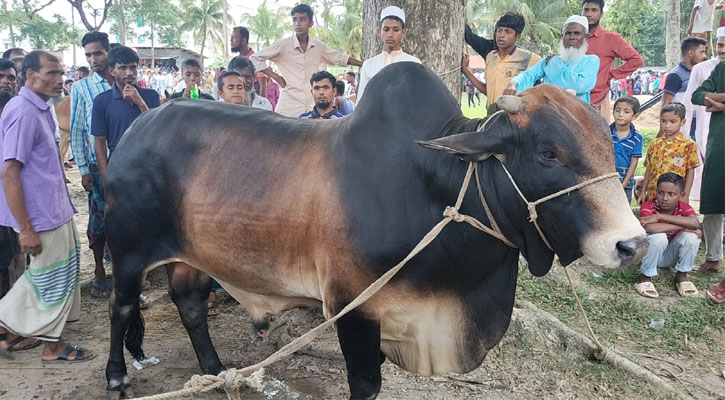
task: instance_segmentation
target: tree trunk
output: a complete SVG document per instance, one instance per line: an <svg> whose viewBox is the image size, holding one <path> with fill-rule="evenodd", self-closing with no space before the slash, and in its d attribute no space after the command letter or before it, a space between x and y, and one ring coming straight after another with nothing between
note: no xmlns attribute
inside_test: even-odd
<svg viewBox="0 0 725 400"><path fill-rule="evenodd" d="M223 37L224 49L223 60L226 65L229 59L229 47L230 39L228 31L228 19L227 8L228 10L227 0L223 0L223 11L222 15L223 21ZM203 64L203 57L202 62Z"/></svg>
<svg viewBox="0 0 725 400"><path fill-rule="evenodd" d="M200 52L200 53L201 58L200 63L203 71L204 65L204 53L206 38L207 34L206 33L206 29L204 29L204 31L201 45ZM226 61L226 55L225 57L225 63Z"/></svg>
<svg viewBox="0 0 725 400"><path fill-rule="evenodd" d="M406 15L406 36L401 46L405 52L419 58L423 64L437 73L458 102L461 98L461 77L460 66L464 45L464 32L466 4L467 0L440 0L436 1L414 0L364 0L362 54L363 60L374 56L382 51L382 43L379 37L380 13L383 8L390 5L395 5L403 9Z"/></svg>
<svg viewBox="0 0 725 400"><path fill-rule="evenodd" d="M666 34L666 62L668 70L675 67L679 62L681 58L681 53L680 49L681 41L681 29L680 25L681 15L681 4L680 0L664 0Z"/></svg>
<svg viewBox="0 0 725 400"><path fill-rule="evenodd" d="M13 26L10 22L8 25L11 44L12 48L13 48L17 47L15 39L14 31ZM6 0L2 0L2 8L3 6L2 14L9 18L9 12Z"/></svg>
<svg viewBox="0 0 725 400"><path fill-rule="evenodd" d="M125 14L124 13L124 0L118 0L119 12L120 16L118 20L119 34L120 38L119 39L120 44L125 46L126 36Z"/></svg>

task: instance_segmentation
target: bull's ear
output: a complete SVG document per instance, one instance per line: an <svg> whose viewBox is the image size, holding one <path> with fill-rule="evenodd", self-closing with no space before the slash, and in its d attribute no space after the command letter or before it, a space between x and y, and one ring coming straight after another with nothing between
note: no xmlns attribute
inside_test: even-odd
<svg viewBox="0 0 725 400"><path fill-rule="evenodd" d="M509 121L505 114L499 113L491 117L492 120L485 122L485 128L481 131L456 134L428 141L417 141L417 143L424 147L435 150L443 151L460 157L467 161L481 161L493 155L500 154L504 154L506 146L511 144L513 136L513 131Z"/></svg>

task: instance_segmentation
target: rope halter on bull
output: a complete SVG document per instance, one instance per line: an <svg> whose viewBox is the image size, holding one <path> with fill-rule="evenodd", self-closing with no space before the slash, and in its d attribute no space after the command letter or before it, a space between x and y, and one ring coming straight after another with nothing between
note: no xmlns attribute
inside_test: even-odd
<svg viewBox="0 0 725 400"><path fill-rule="evenodd" d="M507 239L496 222L485 199L479 177L477 162L470 162L465 177L454 206L447 206L443 213L444 219L434 226L402 261L382 275L337 314L283 347L263 361L239 370L232 369L224 371L217 376L208 375L200 376L196 375L186 384L183 390L144 397L136 400L165 400L209 391L218 388L224 388L229 399L239 399L239 387L246 386L259 390L264 368L290 355L311 342L339 319L372 297L400 271L406 264L436 238L446 225L452 221L466 223L500 240L508 246L514 248L518 247ZM502 161L499 161L511 183L527 206L529 213L529 221L534 224L541 238L549 248L553 250L537 222L536 206L550 200L598 182L619 176L616 172L596 177L551 194L533 202L529 202L523 194ZM481 203L490 222L490 228L473 217L460 213L460 209L474 172L476 176L477 189ZM594 355L598 360L603 360L605 351L594 334L568 273L565 267L566 275L579 308L583 315L591 337L597 348ZM476 130L482 133L493 115Z"/></svg>

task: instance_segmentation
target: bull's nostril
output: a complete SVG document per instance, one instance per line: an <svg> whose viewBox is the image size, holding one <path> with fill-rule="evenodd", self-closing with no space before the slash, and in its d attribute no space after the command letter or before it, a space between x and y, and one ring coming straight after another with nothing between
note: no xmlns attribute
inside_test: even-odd
<svg viewBox="0 0 725 400"><path fill-rule="evenodd" d="M616 247L621 260L625 262L632 260L636 256L638 248L640 244L640 240L634 239L630 239L632 240L621 241L616 244Z"/></svg>

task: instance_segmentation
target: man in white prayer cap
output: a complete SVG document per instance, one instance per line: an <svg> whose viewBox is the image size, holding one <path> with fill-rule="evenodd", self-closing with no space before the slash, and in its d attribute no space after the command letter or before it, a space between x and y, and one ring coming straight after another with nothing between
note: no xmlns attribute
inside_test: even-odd
<svg viewBox="0 0 725 400"><path fill-rule="evenodd" d="M590 93L596 83L600 62L598 57L593 55L587 55L588 23L587 18L579 15L572 15L565 21L562 31L563 35L560 41L558 55L550 55L514 78L504 92L503 95L513 95L532 87L538 80L543 79L543 83L551 84L573 92L585 102L590 103Z"/></svg>
<svg viewBox="0 0 725 400"><path fill-rule="evenodd" d="M393 63L407 61L412 62L421 63L419 59L402 51L401 46L401 42L405 36L406 31L405 26L405 14L401 8L394 6L388 6L383 9L380 16L381 26L379 34L383 45L383 52L365 61L362 66L360 74L360 78L357 97L357 102L361 101L366 86L372 77L386 66Z"/></svg>

